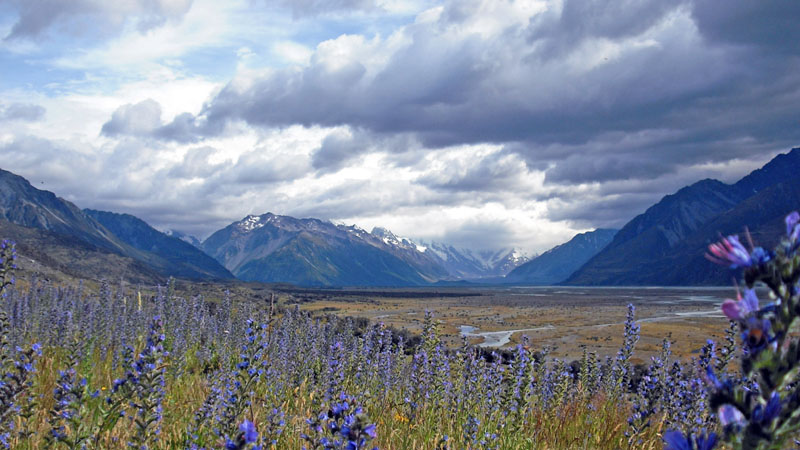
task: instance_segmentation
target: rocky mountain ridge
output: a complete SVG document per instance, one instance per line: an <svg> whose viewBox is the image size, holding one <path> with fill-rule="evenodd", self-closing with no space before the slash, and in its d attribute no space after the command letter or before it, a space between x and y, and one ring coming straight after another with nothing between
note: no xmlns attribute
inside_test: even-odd
<svg viewBox="0 0 800 450"><path fill-rule="evenodd" d="M762 245L769 247L778 241L778 225L789 211L800 209L800 197L798 189L800 168L800 147L787 153L778 155L761 168L757 169L733 184L707 179L683 188L669 195L626 224L615 236L612 242L572 275L565 283L575 285L719 285L730 283L730 273L710 263L703 258L707 245L719 239L720 234L741 233L747 228L757 232Z"/></svg>

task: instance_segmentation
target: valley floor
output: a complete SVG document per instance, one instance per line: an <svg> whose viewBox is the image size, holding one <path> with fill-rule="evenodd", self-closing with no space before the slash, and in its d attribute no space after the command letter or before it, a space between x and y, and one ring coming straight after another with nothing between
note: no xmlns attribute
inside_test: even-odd
<svg viewBox="0 0 800 450"><path fill-rule="evenodd" d="M621 288L591 287L515 287L505 288L398 289L385 291L384 295L371 291L361 295L356 291L339 292L335 290L287 291L280 295L281 301L290 304L298 301L302 309L318 313L331 313L341 316L362 317L416 333L421 332L425 311L431 311L440 322L443 335L451 346L459 346L463 335L473 344L491 348L512 347L527 337L534 352L547 346L552 348L551 356L572 359L580 357L584 347L601 355L614 355L621 344L627 303L635 305L637 322L641 325L641 337L636 350L637 362L645 362L660 349L662 338L670 336L675 354L685 358L697 353L707 339L722 340L728 321L722 314L719 306L724 299L735 296L732 288L672 287L625 287Z"/></svg>

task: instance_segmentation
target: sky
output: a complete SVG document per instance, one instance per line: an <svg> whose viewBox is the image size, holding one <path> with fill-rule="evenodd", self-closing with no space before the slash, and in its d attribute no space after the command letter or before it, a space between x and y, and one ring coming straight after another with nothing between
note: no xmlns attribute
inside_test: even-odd
<svg viewBox="0 0 800 450"><path fill-rule="evenodd" d="M797 1L746 2L635 0L601 1L403 0L0 0L0 167L25 177L37 188L49 190L79 206L136 215L160 230L173 229L203 237L247 215L267 213L324 219L368 229L380 225L402 236L477 249L516 247L531 253L541 252L586 230L621 226L667 194L706 177L732 182L800 143L800 7Z"/></svg>

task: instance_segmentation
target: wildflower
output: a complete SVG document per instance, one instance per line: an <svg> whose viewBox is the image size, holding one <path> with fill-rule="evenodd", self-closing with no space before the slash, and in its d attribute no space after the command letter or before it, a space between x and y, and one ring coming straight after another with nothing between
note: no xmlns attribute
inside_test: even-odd
<svg viewBox="0 0 800 450"><path fill-rule="evenodd" d="M717 435L713 432L706 435L704 430L698 435L691 434L685 435L679 431L675 430L670 430L664 433L663 438L666 444L664 450L712 450L716 445L718 441Z"/></svg>
<svg viewBox="0 0 800 450"><path fill-rule="evenodd" d="M244 438L247 443L251 443L255 442L258 438L258 434L255 427L254 423L248 420L244 420L244 421L239 428L242 433Z"/></svg>
<svg viewBox="0 0 800 450"><path fill-rule="evenodd" d="M709 251L711 254L706 253L706 257L713 262L724 265L729 264L731 269L742 267L750 267L753 263L751 256L744 246L740 243L738 235L730 235L716 243L709 245Z"/></svg>
<svg viewBox="0 0 800 450"><path fill-rule="evenodd" d="M259 439L259 435L255 427L254 423L246 419L239 426L239 433L235 440L227 439L225 445L225 450L239 450L249 448L252 450L261 450L261 446L257 445L249 446L251 444L256 444Z"/></svg>
<svg viewBox="0 0 800 450"><path fill-rule="evenodd" d="M752 251L750 257L754 265L760 266L765 264L774 258L772 253L766 250L761 247L755 247Z"/></svg>
<svg viewBox="0 0 800 450"><path fill-rule="evenodd" d="M736 320L740 321L751 314L757 311L759 306L759 302L754 289L745 289L745 294L743 298L737 291L737 300L728 299L723 302L722 307L723 313L731 320Z"/></svg>
<svg viewBox="0 0 800 450"><path fill-rule="evenodd" d="M752 420L755 422L768 427L775 418L777 417L781 410L781 401L778 392L773 391L766 405L757 405L753 411Z"/></svg>
<svg viewBox="0 0 800 450"><path fill-rule="evenodd" d="M791 241L797 241L800 236L800 213L795 211L786 216L785 220L786 228L786 233Z"/></svg>
<svg viewBox="0 0 800 450"><path fill-rule="evenodd" d="M719 407L717 414L719 420L723 427L736 426L743 426L745 422L745 419L742 413L735 407L728 404L726 404Z"/></svg>
<svg viewBox="0 0 800 450"><path fill-rule="evenodd" d="M747 350L753 354L758 353L769 345L776 343L776 336L771 333L771 322L767 319L761 319L750 316L744 323L745 327L742 333L742 339Z"/></svg>

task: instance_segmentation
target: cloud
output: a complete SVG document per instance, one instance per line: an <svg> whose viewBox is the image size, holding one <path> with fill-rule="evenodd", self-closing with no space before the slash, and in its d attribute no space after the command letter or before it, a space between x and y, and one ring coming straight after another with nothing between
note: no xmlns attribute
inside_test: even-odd
<svg viewBox="0 0 800 450"><path fill-rule="evenodd" d="M322 142L319 148L312 153L312 166L316 169L323 173L334 171L343 167L351 160L368 151L372 145L372 143L368 136L361 132L352 132L344 130L337 130L325 137Z"/></svg>
<svg viewBox="0 0 800 450"><path fill-rule="evenodd" d="M303 177L311 172L307 159L293 155L279 155L267 148L262 147L243 153L239 158L237 162L231 169L230 173L226 175L224 179L240 184L261 185L274 183L282 181L291 181Z"/></svg>
<svg viewBox="0 0 800 450"><path fill-rule="evenodd" d="M82 188L74 185L76 172L80 169L81 177L84 181L88 178L96 179L98 163L90 157L64 143L56 142L30 135L20 135L5 143L0 142L0 159L3 168L27 177L30 182L39 188L51 190L69 186L63 194L59 191L59 195L66 195L77 191L94 189L84 182Z"/></svg>
<svg viewBox="0 0 800 450"><path fill-rule="evenodd" d="M265 4L290 9L295 19L313 17L331 14L359 12L364 11L373 11L379 9L379 7L374 0L265 0Z"/></svg>
<svg viewBox="0 0 800 450"><path fill-rule="evenodd" d="M708 0L541 1L505 0L242 0L229 2L145 0L114 3L96 1L14 0L1 5L6 16L0 31L11 76L0 89L0 151L4 165L46 183L81 205L134 213L155 224L203 235L248 213L272 212L382 226L410 236L424 229L431 237L487 247L521 242L540 251L588 228L620 225L676 189L708 176L732 181L800 142L800 125L796 112L800 99L798 32L791 20L800 12L791 2L729 5L723 10ZM87 166L94 183L76 175L77 163Z"/></svg>
<svg viewBox="0 0 800 450"><path fill-rule="evenodd" d="M45 108L39 105L22 103L13 103L6 106L0 104L0 121L21 121L32 122L37 121L43 118L46 112Z"/></svg>
<svg viewBox="0 0 800 450"><path fill-rule="evenodd" d="M112 118L102 126L101 133L107 136L134 135L152 135L161 125L161 107L159 103L151 99L147 99L135 104L128 104L121 106L112 114Z"/></svg>
<svg viewBox="0 0 800 450"><path fill-rule="evenodd" d="M416 181L435 190L450 192L469 192L483 194L518 190L528 184L526 178L530 175L525 163L517 155L500 152L496 152L484 157L461 158L452 160L439 170L431 171L420 177Z"/></svg>
<svg viewBox="0 0 800 450"><path fill-rule="evenodd" d="M143 33L151 29L162 25L171 20L178 20L191 9L192 0L136 0L120 2L99 0L10 0L11 7L17 12L18 16L9 34L5 36L6 40L42 38L48 31L55 31L77 36L90 34L111 35L120 31L126 24L130 24Z"/></svg>
<svg viewBox="0 0 800 450"><path fill-rule="evenodd" d="M374 136L408 134L430 149L480 143L513 144L526 160L561 160L568 155L550 157L539 152L549 146L580 148L582 144L605 139L609 133L616 133L620 140L651 132L682 133L685 139L672 145L686 145L703 132L705 143L721 136L754 136L775 143L795 140L798 127L786 127L790 103L786 92L800 92L793 61L780 62L776 72L754 76L751 69L740 64L741 54L713 44L693 20L697 13L682 3L632 2L610 5L593 2L567 2L559 9L521 11L529 15L506 21L481 20L487 7L500 18L517 11L519 4L467 1L447 3L443 8L382 38L345 35L319 44L308 66L283 68L241 82L233 81L207 102L199 118L221 130L220 124L239 121L264 129L289 126L351 127ZM314 159L318 168L347 163L356 149L333 137ZM640 138L640 146L616 155L618 162L632 153L648 153L648 142ZM655 168L659 162L641 154L639 168ZM769 105L765 117L754 117L750 112L759 105ZM555 171L549 179L569 180ZM773 87L776 76L781 78L780 88ZM607 176L614 171L600 170L596 173Z"/></svg>
<svg viewBox="0 0 800 450"><path fill-rule="evenodd" d="M172 122L159 127L152 132L153 136L161 139L187 143L195 142L199 140L198 135L207 133L196 123L196 119L189 113L181 113L174 118Z"/></svg>
<svg viewBox="0 0 800 450"><path fill-rule="evenodd" d="M461 223L456 227L450 230L442 237L447 243L456 247L482 250L506 248L513 247L518 244L513 240L516 233L514 224L500 218L484 217L473 218Z"/></svg>
<svg viewBox="0 0 800 450"><path fill-rule="evenodd" d="M201 129L193 115L189 113L182 113L178 115L169 123L163 123L161 117L162 112L161 105L153 99L147 99L135 104L128 104L121 106L114 111L110 120L102 125L101 134L110 137L130 136L188 143L196 142L205 131Z"/></svg>
<svg viewBox="0 0 800 450"><path fill-rule="evenodd" d="M349 165L355 165L358 158L366 154L375 153L384 153L387 157L387 164L399 166L408 166L419 162L420 153L415 156L408 153L423 150L413 136L408 134L377 134L366 130L347 127L337 127L326 136L318 147L311 152L312 164L319 174L335 172Z"/></svg>
<svg viewBox="0 0 800 450"><path fill-rule="evenodd" d="M717 43L752 47L759 52L774 56L788 57L800 55L800 49L796 44L800 39L800 31L797 26L797 18L800 14L800 3L789 1L781 1L762 3L738 2L719 9L719 4L711 0L694 0L692 13L700 31L708 40Z"/></svg>
<svg viewBox="0 0 800 450"><path fill-rule="evenodd" d="M628 192L617 195L605 196L589 194L570 199L570 201L560 198L553 199L547 203L547 218L552 221L567 221L577 228L619 228L635 216L642 213L662 196L661 194Z"/></svg>
<svg viewBox="0 0 800 450"><path fill-rule="evenodd" d="M183 179L209 179L223 170L229 169L232 164L228 161L217 163L211 162L211 158L219 152L217 149L207 146L192 148L187 151L182 162L174 166L168 171L168 176Z"/></svg>
<svg viewBox="0 0 800 450"><path fill-rule="evenodd" d="M587 39L600 39L619 40L643 34L663 20L665 15L681 6L682 2L664 2L656 0L629 0L610 3L600 0L565 0L562 5L560 11L555 7L535 17L528 28L528 40L543 45L542 55L551 58L568 54Z"/></svg>

